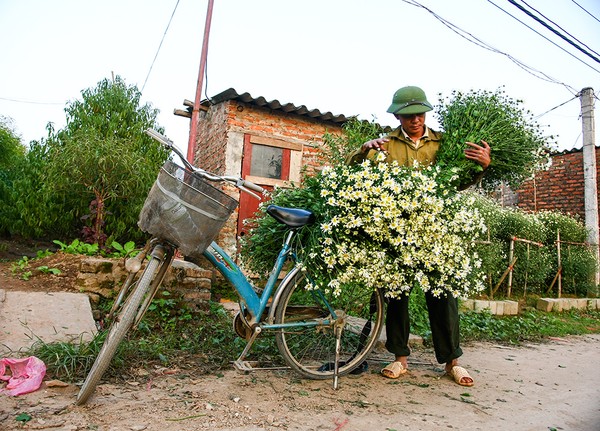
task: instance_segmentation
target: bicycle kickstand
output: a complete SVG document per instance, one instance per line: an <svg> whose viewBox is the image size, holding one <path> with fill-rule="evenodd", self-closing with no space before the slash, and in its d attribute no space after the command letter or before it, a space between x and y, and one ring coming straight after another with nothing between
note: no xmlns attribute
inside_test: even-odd
<svg viewBox="0 0 600 431"><path fill-rule="evenodd" d="M342 328L336 325L335 330L336 335L335 356L334 366L333 385L333 389L337 391L339 384L339 364L341 345L341 340Z"/></svg>
<svg viewBox="0 0 600 431"><path fill-rule="evenodd" d="M258 325L254 330L243 351L240 355L237 360L235 360L233 364L238 371L245 373L251 372L254 368L249 362L244 360L249 351L258 335L261 333L261 329Z"/></svg>

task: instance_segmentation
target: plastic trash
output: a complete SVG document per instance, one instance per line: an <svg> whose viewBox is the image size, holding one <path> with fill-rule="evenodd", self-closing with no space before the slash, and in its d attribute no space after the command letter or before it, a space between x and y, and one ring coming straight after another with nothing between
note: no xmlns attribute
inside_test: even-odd
<svg viewBox="0 0 600 431"><path fill-rule="evenodd" d="M11 396L15 396L32 392L36 390L40 387L46 372L46 367L43 361L36 357L30 355L30 357L18 359L16 358L6 358L0 359L0 380L8 381L7 385L4 389L0 389L0 393L5 393ZM10 369L9 374L7 374L7 367Z"/></svg>

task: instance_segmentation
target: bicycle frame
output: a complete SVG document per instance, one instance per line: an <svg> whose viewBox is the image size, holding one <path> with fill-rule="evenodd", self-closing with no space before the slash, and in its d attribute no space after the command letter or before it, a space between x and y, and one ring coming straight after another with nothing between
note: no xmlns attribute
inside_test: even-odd
<svg viewBox="0 0 600 431"><path fill-rule="evenodd" d="M331 319L324 319L317 321L302 323L274 324L274 314L279 298L278 291L273 295L280 274L286 261L290 259L297 264L295 256L292 252L290 242L295 233L292 229L288 235L281 249L261 295L257 294L253 287L241 270L224 250L214 242L205 250L203 254L235 288L240 298L255 321L263 329L279 329L289 327L331 325L337 317L335 312L325 299L321 298L331 314ZM286 276L279 285L283 285L286 280L296 275L300 268L296 265ZM261 321L263 314L267 307L269 300L273 296L271 307L266 323Z"/></svg>

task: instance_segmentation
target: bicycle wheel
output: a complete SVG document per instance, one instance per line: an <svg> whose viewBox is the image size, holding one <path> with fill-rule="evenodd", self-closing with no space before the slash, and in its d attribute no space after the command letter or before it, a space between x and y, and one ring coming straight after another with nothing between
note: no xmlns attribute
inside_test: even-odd
<svg viewBox="0 0 600 431"><path fill-rule="evenodd" d="M303 272L299 271L282 286L282 293L275 312L276 324L294 323L299 325L278 330L276 334L276 340L278 348L287 363L302 376L313 379L322 379L331 378L334 374L336 351L336 342L335 327L333 323L313 325L322 319L333 320L330 308L336 311L337 323L342 328L338 375L348 374L364 362L377 341L383 325L384 315L384 297L379 289L371 291L363 287L344 290L338 297L319 290L311 289L307 278Z"/></svg>
<svg viewBox="0 0 600 431"><path fill-rule="evenodd" d="M150 289L153 278L161 263L160 259L152 257L148 263L139 281L130 296L126 301L123 308L111 326L101 349L77 396L76 404L80 405L85 403L91 395L95 389L102 376L107 369L119 345L132 325L142 302Z"/></svg>

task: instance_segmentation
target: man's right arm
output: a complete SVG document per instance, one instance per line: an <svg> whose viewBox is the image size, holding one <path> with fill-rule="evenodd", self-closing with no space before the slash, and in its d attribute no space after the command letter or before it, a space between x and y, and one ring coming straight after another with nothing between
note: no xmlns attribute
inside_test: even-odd
<svg viewBox="0 0 600 431"><path fill-rule="evenodd" d="M384 144L388 143L390 139L384 137L371 140L364 143L361 147L350 154L346 159L346 164L350 165L362 163L368 156L368 155L371 150L380 151L384 151L385 149Z"/></svg>

